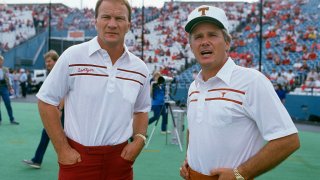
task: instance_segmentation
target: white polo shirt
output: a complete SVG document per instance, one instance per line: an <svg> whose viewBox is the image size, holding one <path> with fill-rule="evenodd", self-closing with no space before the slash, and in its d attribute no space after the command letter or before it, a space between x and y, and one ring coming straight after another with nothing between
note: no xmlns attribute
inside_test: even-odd
<svg viewBox="0 0 320 180"><path fill-rule="evenodd" d="M107 51L103 50L98 43L97 36L90 41L70 47L62 54L36 96L41 100L56 107L65 96L65 122L64 131L68 137L81 144L87 146L113 145L121 143L127 140L132 136L133 130L132 125L134 112L149 112L151 107L149 77L149 72L144 62L140 59L128 51L127 47L124 45L125 51L113 66Z"/></svg>
<svg viewBox="0 0 320 180"><path fill-rule="evenodd" d="M187 154L188 162L191 168L203 174L209 175L211 170L217 168L235 168L247 160L254 155L264 146L265 142L292 134L298 132L284 106L282 104L269 80L262 74L255 70L238 66L229 58L217 75L204 82L200 72L189 88L188 99L188 114L189 142Z"/></svg>

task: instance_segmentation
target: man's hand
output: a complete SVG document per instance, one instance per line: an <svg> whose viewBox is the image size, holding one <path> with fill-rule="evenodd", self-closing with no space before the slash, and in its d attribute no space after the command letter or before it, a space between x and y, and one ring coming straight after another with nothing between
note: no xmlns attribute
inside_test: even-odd
<svg viewBox="0 0 320 180"><path fill-rule="evenodd" d="M189 180L190 178L189 172L188 169L189 167L187 159L185 159L185 160L180 168L180 176L186 180Z"/></svg>
<svg viewBox="0 0 320 180"><path fill-rule="evenodd" d="M58 162L64 165L70 165L75 164L81 162L81 157L79 153L74 149L70 147L58 153Z"/></svg>
<svg viewBox="0 0 320 180"><path fill-rule="evenodd" d="M210 174L213 176L217 176L219 177L218 180L236 180L236 178L234 174L233 169L227 168L216 168L218 169L214 169L210 171Z"/></svg>
<svg viewBox="0 0 320 180"><path fill-rule="evenodd" d="M134 141L130 143L125 146L121 153L121 157L125 159L125 160L134 161L140 153L143 148L144 144L144 140L142 138L138 137L134 137Z"/></svg>

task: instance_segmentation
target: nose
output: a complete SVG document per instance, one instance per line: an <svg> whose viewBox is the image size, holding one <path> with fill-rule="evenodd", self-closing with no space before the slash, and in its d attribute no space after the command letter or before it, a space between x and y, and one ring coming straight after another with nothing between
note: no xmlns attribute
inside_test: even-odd
<svg viewBox="0 0 320 180"><path fill-rule="evenodd" d="M209 44L209 40L208 42L207 38L202 38L201 42L201 46L208 46Z"/></svg>
<svg viewBox="0 0 320 180"><path fill-rule="evenodd" d="M113 18L111 18L108 22L108 26L107 24L108 28L116 28L117 24L115 19Z"/></svg>

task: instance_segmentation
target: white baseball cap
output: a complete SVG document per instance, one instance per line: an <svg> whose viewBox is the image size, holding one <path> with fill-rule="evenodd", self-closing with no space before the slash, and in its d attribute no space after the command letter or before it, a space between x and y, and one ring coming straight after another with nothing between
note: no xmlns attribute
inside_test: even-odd
<svg viewBox="0 0 320 180"><path fill-rule="evenodd" d="M224 11L220 8L215 7L206 5L203 5L198 7L191 12L188 17L188 21L185 27L185 31L189 33L192 31L192 30L198 23L203 22L210 22L220 27L221 28L226 29L229 34L229 22L226 15Z"/></svg>

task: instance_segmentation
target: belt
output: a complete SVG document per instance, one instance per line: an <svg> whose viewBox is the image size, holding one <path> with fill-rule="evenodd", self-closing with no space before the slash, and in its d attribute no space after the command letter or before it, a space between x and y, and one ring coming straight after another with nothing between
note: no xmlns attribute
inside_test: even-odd
<svg viewBox="0 0 320 180"><path fill-rule="evenodd" d="M211 176L203 174L193 170L189 167L188 170L189 170L190 180L218 180L219 176Z"/></svg>
<svg viewBox="0 0 320 180"><path fill-rule="evenodd" d="M85 146L74 141L69 138L67 138L69 145L75 149L80 153L87 154L107 154L115 152L121 152L121 150L125 147L128 142L126 141L120 144L116 145L97 146Z"/></svg>

